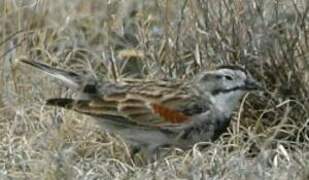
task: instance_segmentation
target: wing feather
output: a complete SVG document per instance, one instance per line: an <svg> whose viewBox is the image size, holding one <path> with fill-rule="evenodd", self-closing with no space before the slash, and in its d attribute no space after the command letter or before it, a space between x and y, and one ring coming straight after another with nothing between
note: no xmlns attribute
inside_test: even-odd
<svg viewBox="0 0 309 180"><path fill-rule="evenodd" d="M121 120L123 122L127 121L132 123L147 125L156 125L164 123L182 123L190 120L191 115L196 112L193 108L183 109L190 103L194 102L193 98L183 85L183 82L161 81L138 81L130 80L119 83L106 82L99 84L95 81L95 83L90 83L81 76L73 72L66 71L61 69L53 68L39 62L35 62L24 60L21 61L24 63L33 66L62 81L71 88L82 92L87 98L80 99L58 98L47 100L47 105L56 106L74 110L78 112L94 116L106 117L110 117L116 121Z"/></svg>
<svg viewBox="0 0 309 180"><path fill-rule="evenodd" d="M135 84L136 86L127 89L127 92L124 91L113 93L99 97L94 97L89 100L55 99L48 100L48 105L60 106L65 108L74 110L78 112L94 116L109 117L115 117L115 119L127 119L128 123L133 123L132 122L143 125L156 126L162 124L171 123L169 124L183 123L191 120L190 116L186 115L182 110L188 103L192 103L194 97L191 96L182 89L175 89L172 85L171 87L160 84L160 88L155 88L155 86L147 87L148 91L143 88L143 84Z"/></svg>

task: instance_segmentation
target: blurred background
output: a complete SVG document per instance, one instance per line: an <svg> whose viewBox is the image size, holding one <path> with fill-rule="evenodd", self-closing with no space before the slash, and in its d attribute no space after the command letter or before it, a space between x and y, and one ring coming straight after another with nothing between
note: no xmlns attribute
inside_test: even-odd
<svg viewBox="0 0 309 180"><path fill-rule="evenodd" d="M151 1L139 0L53 0L0 0L0 179L186 179L309 179L309 173L309 97L309 0L155 0ZM236 112L228 132L206 149L197 144L189 152L178 149L171 150L166 156L150 165L142 165L143 158L132 160L128 148L120 137L103 131L92 122L90 118L73 112L43 106L46 98L61 96L71 96L70 91L42 73L18 63L20 59L39 61L55 67L66 69L97 78L116 81L126 78L151 79L185 79L190 78L200 71L224 64L236 64L244 66L256 77L266 89L265 93L247 95L241 105L240 110Z"/></svg>

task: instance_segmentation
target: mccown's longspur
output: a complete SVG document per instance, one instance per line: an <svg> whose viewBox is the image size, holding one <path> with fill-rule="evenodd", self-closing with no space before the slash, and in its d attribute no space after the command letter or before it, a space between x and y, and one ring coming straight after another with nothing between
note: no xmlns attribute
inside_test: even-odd
<svg viewBox="0 0 309 180"><path fill-rule="evenodd" d="M259 85L245 69L239 66L233 65L226 65L220 66L214 70L202 72L191 80L183 81L145 81L99 82L94 79L88 79L75 73L53 68L44 64L37 62L22 60L22 62L37 68L58 79L64 82L64 84L77 92L78 96L74 98L56 98L47 100L47 105L57 106L76 111L94 117L99 124L106 130L118 134L132 146L143 148L151 152L162 146L174 146L182 148L190 147L197 142L206 141L212 141L218 138L226 129L230 122L233 110L237 107L239 101L246 92L259 89Z"/></svg>

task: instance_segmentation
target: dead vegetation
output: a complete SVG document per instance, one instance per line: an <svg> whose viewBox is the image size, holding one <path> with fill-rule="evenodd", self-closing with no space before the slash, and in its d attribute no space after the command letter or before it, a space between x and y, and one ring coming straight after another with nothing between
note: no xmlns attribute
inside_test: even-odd
<svg viewBox="0 0 309 180"><path fill-rule="evenodd" d="M74 0L35 1L11 0L1 0L0 5L0 96L0 179L309 179L309 173L309 132L309 60L309 3L305 0L284 0L280 1L262 0L245 1L215 0L157 0L153 1L133 0L88 1ZM127 147L119 137L103 132L88 117L64 110L44 106L45 98L57 96L69 96L70 92L39 72L18 64L18 60L23 58L44 62L59 67L72 70L102 79L119 79L129 77L145 79L164 78L168 79L185 78L192 76L201 69L208 69L220 64L240 64L246 66L268 90L263 94L251 94L246 97L235 117L228 133L205 149L199 143L189 151L174 150L165 157L151 165L141 166L130 159Z"/></svg>

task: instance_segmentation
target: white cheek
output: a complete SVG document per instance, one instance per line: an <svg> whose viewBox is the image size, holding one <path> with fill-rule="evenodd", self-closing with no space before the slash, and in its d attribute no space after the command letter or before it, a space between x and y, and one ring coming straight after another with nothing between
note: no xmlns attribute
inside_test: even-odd
<svg viewBox="0 0 309 180"><path fill-rule="evenodd" d="M240 87L244 85L244 82L241 80L240 80L236 83L238 87Z"/></svg>
<svg viewBox="0 0 309 180"><path fill-rule="evenodd" d="M241 79L246 79L247 77L248 76L244 73L241 73Z"/></svg>
<svg viewBox="0 0 309 180"><path fill-rule="evenodd" d="M237 85L238 82L236 81L228 81L225 83L225 87L229 88L228 89L236 87L234 86Z"/></svg>

